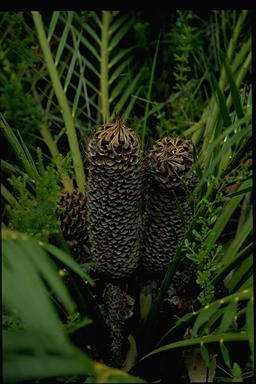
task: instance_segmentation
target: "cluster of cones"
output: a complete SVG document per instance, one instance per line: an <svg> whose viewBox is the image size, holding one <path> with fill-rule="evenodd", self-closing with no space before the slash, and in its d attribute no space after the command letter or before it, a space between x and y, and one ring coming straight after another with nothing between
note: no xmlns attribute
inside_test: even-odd
<svg viewBox="0 0 256 384"><path fill-rule="evenodd" d="M74 258L80 263L91 262L92 274L96 274L105 284L101 299L102 314L110 331L109 355L107 363L115 367L122 367L124 359L124 345L127 338L126 322L133 316L137 298L129 289L130 281L134 291L134 282L138 275L143 276L139 289L151 279L158 281L162 278L179 245L183 238L186 228L192 220L192 213L187 200L187 190L193 190L196 184L196 177L193 169L192 146L191 141L167 136L155 143L152 149L143 153L138 136L135 131L125 125L119 117L114 122L100 127L89 140L86 147L86 159L88 175L87 193L76 191L63 193L60 203L60 212L61 228L65 239L70 246ZM196 271L187 264L185 269L177 271L176 282L169 291L169 300L175 312L174 297L182 290L182 297L191 296L191 282L195 281Z"/></svg>

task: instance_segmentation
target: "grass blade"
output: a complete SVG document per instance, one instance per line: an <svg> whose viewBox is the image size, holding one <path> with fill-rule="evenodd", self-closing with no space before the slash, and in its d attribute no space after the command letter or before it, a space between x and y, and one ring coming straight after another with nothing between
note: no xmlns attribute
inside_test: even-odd
<svg viewBox="0 0 256 384"><path fill-rule="evenodd" d="M29 160L27 156L27 154L15 135L13 131L10 127L7 122L1 114L0 126L3 133L9 143L13 149L15 154L17 158L22 164L25 170L32 179L36 180L39 175L34 166Z"/></svg>
<svg viewBox="0 0 256 384"><path fill-rule="evenodd" d="M223 259L222 257L222 262L226 264L231 262L236 258L237 254L252 231L253 229L253 221L252 212L250 212L248 217L246 221L240 229L239 231L228 247L228 248L225 252Z"/></svg>
<svg viewBox="0 0 256 384"><path fill-rule="evenodd" d="M230 89L234 106L238 117L240 119L244 117L244 115L242 107L240 94L238 89L236 85L236 80L235 82L234 76L230 67L227 62L223 53L221 53L222 61L229 81Z"/></svg>
<svg viewBox="0 0 256 384"><path fill-rule="evenodd" d="M67 254L63 251L56 247L50 244L40 242L40 245L46 250L53 255L70 268L76 273L83 279L87 281L91 286L95 286L93 281L87 273L83 271L75 261Z"/></svg>
<svg viewBox="0 0 256 384"><path fill-rule="evenodd" d="M42 247L37 247L36 254L35 253L35 249L28 248L24 242L20 243L21 251L27 252L27 256L31 261L34 265L39 274L41 274L43 278L47 281L49 285L56 297L65 307L69 313L74 312L75 306L66 287L59 276L57 267L56 266L45 252Z"/></svg>
<svg viewBox="0 0 256 384"><path fill-rule="evenodd" d="M219 237L228 223L232 214L239 205L243 197L243 195L237 195L231 199L223 209L222 213L218 219L215 223L212 231L214 234L212 238L212 244L216 243ZM243 189L251 185L251 180L247 180L240 185L239 190Z"/></svg>
<svg viewBox="0 0 256 384"><path fill-rule="evenodd" d="M253 274L253 255L251 255L243 261L241 265L234 273L231 279L227 284L226 286L230 293L238 290L241 289L242 284Z"/></svg>
<svg viewBox="0 0 256 384"><path fill-rule="evenodd" d="M148 89L146 106L145 111L144 122L142 134L142 148L144 148L145 143L145 139L147 127L147 118L149 110L149 104L151 99L151 95L153 83L154 76L157 58L159 45L160 43L160 34L157 41L157 42L153 60L150 77Z"/></svg>
<svg viewBox="0 0 256 384"><path fill-rule="evenodd" d="M3 280L4 301L8 308L16 308L23 324L32 330L36 327L40 328L48 336L54 336L56 346L65 350L67 344L64 336L58 332L59 326L59 321L53 306L46 293L45 287L37 272L25 253L20 249L20 243L25 241L25 247L30 247L35 251L33 240L5 240L3 246L3 255L9 267L5 269ZM30 304L28 307L26 303Z"/></svg>
<svg viewBox="0 0 256 384"><path fill-rule="evenodd" d="M219 85L214 76L212 76L213 85L213 89L217 90L216 91L219 104L220 113L224 123L224 126L227 127L231 126L232 124L231 118L230 118L228 109L226 104L226 100L223 93L220 88ZM217 137L218 135L216 134L215 136Z"/></svg>

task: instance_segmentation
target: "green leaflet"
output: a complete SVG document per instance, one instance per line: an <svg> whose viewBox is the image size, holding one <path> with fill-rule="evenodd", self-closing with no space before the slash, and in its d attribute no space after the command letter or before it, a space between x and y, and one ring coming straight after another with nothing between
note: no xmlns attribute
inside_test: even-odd
<svg viewBox="0 0 256 384"><path fill-rule="evenodd" d="M65 264L69 267L75 272L83 279L87 281L92 287L94 284L94 282L86 272L82 270L74 260L62 250L50 244L46 243L40 243L41 246L48 251Z"/></svg>
<svg viewBox="0 0 256 384"><path fill-rule="evenodd" d="M38 172L30 155L28 156L29 153L24 143L22 144L15 135L13 131L9 125L8 124L3 115L1 114L0 126L3 134L11 146L18 160L20 161L28 175L33 179L36 180L39 176Z"/></svg>
<svg viewBox="0 0 256 384"><path fill-rule="evenodd" d="M230 370L231 370L231 368L230 357L229 352L222 339L220 342L220 349L225 363Z"/></svg>
<svg viewBox="0 0 256 384"><path fill-rule="evenodd" d="M208 351L203 342L201 342L200 345L200 351L204 361L208 369L209 368L210 370L211 365L210 356Z"/></svg>
<svg viewBox="0 0 256 384"><path fill-rule="evenodd" d="M233 240L231 242L228 248L225 252L224 256L222 260L225 264L228 263L232 262L236 257L238 253L242 248L244 243L252 231L253 227L253 223L252 210L249 211L248 217Z"/></svg>
<svg viewBox="0 0 256 384"><path fill-rule="evenodd" d="M242 375L242 371L239 365L236 362L233 364L232 373L234 377L234 380L236 380L236 382L243 382Z"/></svg>
<svg viewBox="0 0 256 384"><path fill-rule="evenodd" d="M225 309L224 314L223 314L220 326L219 326L217 331L220 333L226 332L229 328L234 320L235 315L237 310L237 300L235 299L231 301Z"/></svg>
<svg viewBox="0 0 256 384"><path fill-rule="evenodd" d="M250 346L252 354L254 353L254 316L253 303L254 299L252 296L248 303L246 310L246 323L249 341Z"/></svg>
<svg viewBox="0 0 256 384"><path fill-rule="evenodd" d="M226 72L230 87L230 91L232 96L233 103L238 117L240 120L244 115L241 102L241 97L237 86L235 81L235 77L223 53L221 52L222 61Z"/></svg>
<svg viewBox="0 0 256 384"><path fill-rule="evenodd" d="M69 353L65 354L58 350L58 354L52 355L43 354L37 355L14 353L9 353L5 355L3 366L3 375L5 383L11 382L26 381L41 378L49 378L53 376L80 374L81 375L91 375L95 373L92 362L88 357L72 347ZM26 340L22 346L26 347ZM36 340L34 338L34 345Z"/></svg>
<svg viewBox="0 0 256 384"><path fill-rule="evenodd" d="M164 352L170 350L178 348L184 349L185 348L190 348L203 342L204 344L219 343L223 338L223 341L230 342L237 342L246 341L248 340L248 336L247 332L243 331L242 332L228 333L216 335L212 335L194 338L180 341L168 344L156 349L144 356L141 360L143 360L156 354Z"/></svg>
<svg viewBox="0 0 256 384"><path fill-rule="evenodd" d="M206 323L208 322L210 317L220 308L221 304L220 300L212 304L205 307L200 311L199 315L196 320L192 330L192 333L193 337L196 337L200 328L201 327Z"/></svg>

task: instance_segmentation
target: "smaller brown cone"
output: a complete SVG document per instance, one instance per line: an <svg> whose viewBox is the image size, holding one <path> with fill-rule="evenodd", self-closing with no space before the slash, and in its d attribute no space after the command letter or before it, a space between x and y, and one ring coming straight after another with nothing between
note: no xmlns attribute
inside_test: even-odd
<svg viewBox="0 0 256 384"><path fill-rule="evenodd" d="M193 189L196 184L196 177L192 167L193 163L192 154L192 143L188 140L184 140L167 136L162 139L157 141L153 147L148 153L146 160L146 171L147 181L146 204L144 220L144 228L142 248L142 264L145 270L153 274L163 274L166 270L170 261L174 256L178 246L184 237L185 228L191 222L192 214L184 188L184 183L188 189ZM181 211L183 214L185 223L182 222ZM174 197L175 192L176 201Z"/></svg>
<svg viewBox="0 0 256 384"><path fill-rule="evenodd" d="M59 207L57 210L57 214L59 215L61 224L61 230L64 238L67 242L71 249L72 254L77 262L84 263L88 261L88 255L85 249L85 246L89 247L89 243L87 231L87 199L86 195L79 190L76 190L72 192L66 192L62 193L60 198Z"/></svg>
<svg viewBox="0 0 256 384"><path fill-rule="evenodd" d="M192 162L193 164L192 153L193 149L192 144L189 140L183 140L178 138L174 138L170 136L166 136L162 139L157 141L148 155L148 162L150 169L150 178L155 180L159 183L162 183L167 189L173 189L182 186L182 181L191 186L195 186L196 182L195 174L192 169Z"/></svg>

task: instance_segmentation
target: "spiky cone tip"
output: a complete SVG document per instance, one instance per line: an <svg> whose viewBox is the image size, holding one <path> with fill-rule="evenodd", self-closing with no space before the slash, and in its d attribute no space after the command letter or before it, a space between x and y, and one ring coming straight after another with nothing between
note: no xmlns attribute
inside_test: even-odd
<svg viewBox="0 0 256 384"><path fill-rule="evenodd" d="M188 186L194 187L196 184L196 176L193 167L193 147L191 141L172 137L167 134L164 138L157 140L152 149L148 154L147 162L151 179L156 180L162 184L165 187L169 189L175 189L181 187L184 182Z"/></svg>

